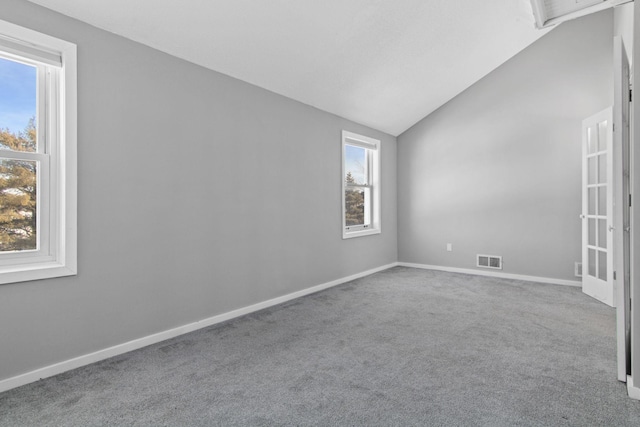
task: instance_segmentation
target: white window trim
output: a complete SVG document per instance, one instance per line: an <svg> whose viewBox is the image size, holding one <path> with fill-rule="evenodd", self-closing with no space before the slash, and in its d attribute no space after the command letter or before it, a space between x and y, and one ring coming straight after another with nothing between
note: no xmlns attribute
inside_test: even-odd
<svg viewBox="0 0 640 427"><path fill-rule="evenodd" d="M13 55L17 58L36 61L48 65L57 65L57 61L61 61L61 66L56 69L57 78L50 79L53 85L50 89L56 91L55 101L58 107L49 106L49 117L47 128L38 130L51 134L46 138L55 138L54 150L48 154L51 160L49 170L44 172L49 175L49 239L44 240L46 248L39 248L40 253L36 255L25 253L0 254L0 284L12 283L26 281L73 275L77 274L77 58L76 45L5 21L0 21L0 50L9 56ZM20 153L11 153L1 157L21 157ZM48 249L48 253L42 254L42 249ZM45 179L42 172L41 179Z"/></svg>
<svg viewBox="0 0 640 427"><path fill-rule="evenodd" d="M342 130L342 148L341 159L342 157L341 190L342 208L341 212L342 220L342 238L345 239L377 234L381 234L381 210L380 171L381 145L379 140L347 131ZM371 223L368 227L356 226L346 227L345 210L345 193L346 187L345 178L346 174L345 167L345 145L358 146L370 150L370 157L371 181L370 185L372 202L371 203Z"/></svg>
<svg viewBox="0 0 640 427"><path fill-rule="evenodd" d="M557 16L548 16L547 9L544 0L531 0L531 5L535 20L536 27L539 29L543 29L574 19L601 11L610 8L618 6L632 1L634 0L601 0L595 4L580 8L580 5L577 6L575 11ZM580 1L576 0L575 3L580 3Z"/></svg>

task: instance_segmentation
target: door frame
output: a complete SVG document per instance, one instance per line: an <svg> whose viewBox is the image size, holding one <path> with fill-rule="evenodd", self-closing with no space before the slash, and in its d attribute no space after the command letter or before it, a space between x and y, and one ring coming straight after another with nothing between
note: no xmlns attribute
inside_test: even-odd
<svg viewBox="0 0 640 427"><path fill-rule="evenodd" d="M631 374L630 315L631 300L630 295L630 239L630 183L630 112L630 67L622 37L616 36L614 40L614 96L613 119L614 127L612 152L613 162L613 192L614 196L613 205L614 246L613 251L615 276L614 281L616 292L617 365L618 379L623 382L627 382L627 376Z"/></svg>

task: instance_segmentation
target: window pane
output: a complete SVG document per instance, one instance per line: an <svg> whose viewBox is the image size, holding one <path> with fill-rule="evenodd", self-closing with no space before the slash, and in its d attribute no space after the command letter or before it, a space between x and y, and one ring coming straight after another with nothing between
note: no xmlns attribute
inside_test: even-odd
<svg viewBox="0 0 640 427"><path fill-rule="evenodd" d="M349 189L345 190L345 226L366 225L370 224L370 216L368 210L370 205L369 188L359 189Z"/></svg>
<svg viewBox="0 0 640 427"><path fill-rule="evenodd" d="M368 184L367 156L366 149L359 147L349 145L345 145L345 182L355 184Z"/></svg>
<svg viewBox="0 0 640 427"><path fill-rule="evenodd" d="M27 65L6 59L0 57L0 149L32 152L36 151L36 101L37 69L33 66Z"/></svg>
<svg viewBox="0 0 640 427"><path fill-rule="evenodd" d="M0 159L0 252L28 250L37 250L36 229L36 203L37 161L30 161Z"/></svg>

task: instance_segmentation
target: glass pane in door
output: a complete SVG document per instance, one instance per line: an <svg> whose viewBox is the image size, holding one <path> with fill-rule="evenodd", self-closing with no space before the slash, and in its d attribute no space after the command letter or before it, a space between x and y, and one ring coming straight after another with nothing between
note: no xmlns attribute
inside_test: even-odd
<svg viewBox="0 0 640 427"><path fill-rule="evenodd" d="M607 213L607 188L605 187L599 187L598 190L598 215L606 215Z"/></svg>
<svg viewBox="0 0 640 427"><path fill-rule="evenodd" d="M596 277L596 251L593 249L588 249L588 274L593 277Z"/></svg>
<svg viewBox="0 0 640 427"><path fill-rule="evenodd" d="M588 245L592 246L596 246L596 219L590 218L588 220Z"/></svg>
<svg viewBox="0 0 640 427"><path fill-rule="evenodd" d="M607 253L602 251L598 251L598 277L602 280L607 280Z"/></svg>
<svg viewBox="0 0 640 427"><path fill-rule="evenodd" d="M596 169L597 165L597 157L593 156L595 157L590 157L587 159L588 165L588 174L587 181L588 179L588 184L596 184L597 173Z"/></svg>
<svg viewBox="0 0 640 427"><path fill-rule="evenodd" d="M597 139L596 126L595 125L591 126L587 129L587 152L588 154L592 154L596 153L598 148L597 145Z"/></svg>
<svg viewBox="0 0 640 427"><path fill-rule="evenodd" d="M598 162L598 183L606 183L607 181L607 164L606 166L607 155L605 154L601 154L597 156Z"/></svg>
<svg viewBox="0 0 640 427"><path fill-rule="evenodd" d="M608 222L604 219L598 219L598 247L606 249L607 245L607 231L606 222Z"/></svg>
<svg viewBox="0 0 640 427"><path fill-rule="evenodd" d="M598 151L606 151L607 149L606 142L607 144L607 122L606 120L599 123L598 124Z"/></svg>
<svg viewBox="0 0 640 427"><path fill-rule="evenodd" d="M596 195L597 189L595 188L588 188L588 210L587 214L590 215L595 215L597 214L596 209Z"/></svg>

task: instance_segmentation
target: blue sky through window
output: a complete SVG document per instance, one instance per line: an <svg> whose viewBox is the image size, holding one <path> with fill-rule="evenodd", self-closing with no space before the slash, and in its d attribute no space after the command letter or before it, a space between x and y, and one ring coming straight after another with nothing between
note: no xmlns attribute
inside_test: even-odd
<svg viewBox="0 0 640 427"><path fill-rule="evenodd" d="M0 129L9 129L10 132L15 133L23 131L27 126L29 119L36 116L36 68L31 66L1 58L0 59Z"/></svg>
<svg viewBox="0 0 640 427"><path fill-rule="evenodd" d="M350 171L357 184L365 184L366 150L363 148L349 145L345 145L345 177Z"/></svg>

